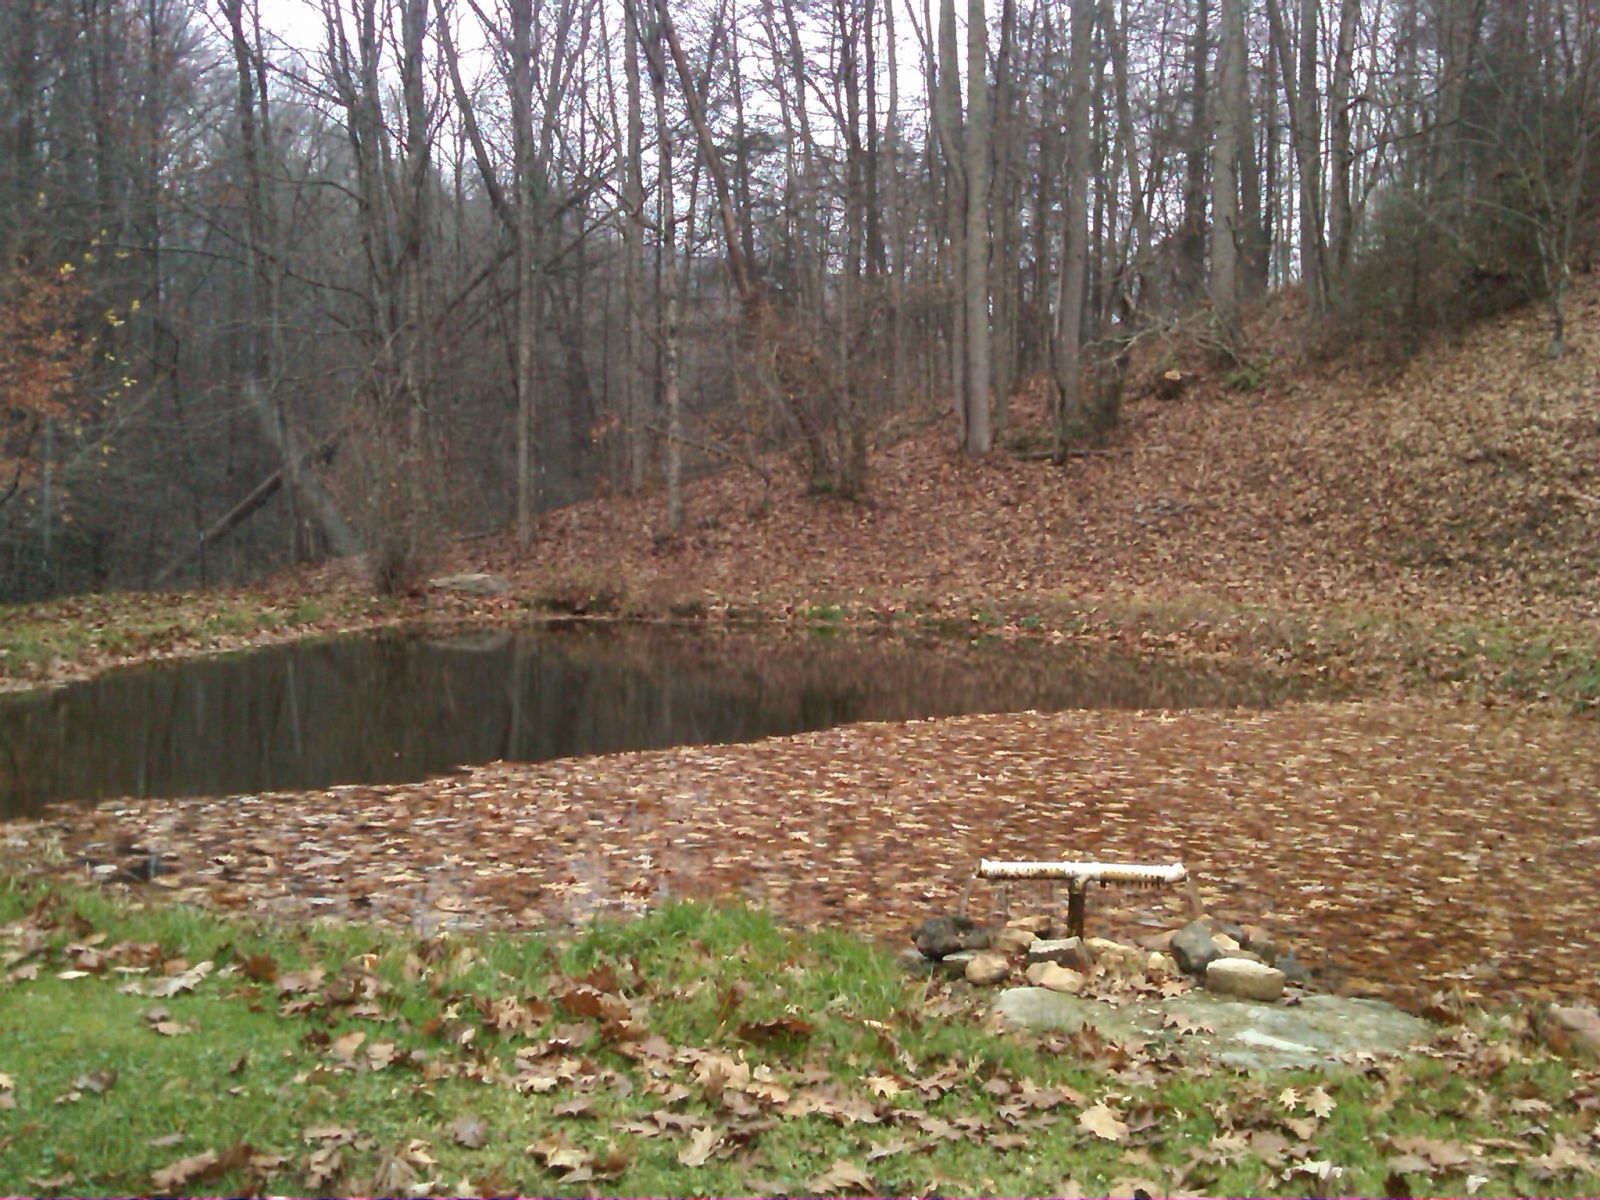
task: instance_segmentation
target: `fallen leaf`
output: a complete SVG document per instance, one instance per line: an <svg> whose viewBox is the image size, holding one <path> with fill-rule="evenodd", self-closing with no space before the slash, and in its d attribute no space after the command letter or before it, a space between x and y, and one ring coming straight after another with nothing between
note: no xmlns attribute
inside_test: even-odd
<svg viewBox="0 0 1600 1200"><path fill-rule="evenodd" d="M214 1151L205 1151L197 1155L178 1160L166 1167L151 1173L152 1190L159 1192L170 1192L182 1189L184 1185L204 1177L219 1163L219 1156Z"/></svg>
<svg viewBox="0 0 1600 1200"><path fill-rule="evenodd" d="M1095 1105L1081 1113L1078 1119L1079 1126L1099 1138L1110 1141L1121 1141L1127 1137L1128 1127L1114 1112L1102 1103Z"/></svg>
<svg viewBox="0 0 1600 1200"><path fill-rule="evenodd" d="M806 1192L822 1195L831 1195L844 1193L869 1194L874 1190L873 1178L864 1168L850 1163L843 1159L838 1159L825 1171L806 1183Z"/></svg>
<svg viewBox="0 0 1600 1200"><path fill-rule="evenodd" d="M1318 1127L1317 1119L1310 1117L1301 1118L1285 1117L1280 1120L1282 1125L1302 1141L1310 1141L1315 1137Z"/></svg>
<svg viewBox="0 0 1600 1200"><path fill-rule="evenodd" d="M456 1144L468 1149L482 1149L488 1142L488 1127L481 1117L473 1114L466 1114L457 1118L453 1123L451 1129L453 1139Z"/></svg>
<svg viewBox="0 0 1600 1200"><path fill-rule="evenodd" d="M114 1086L118 1078L118 1071L113 1068L106 1068L79 1075L74 1079L72 1087L96 1094L102 1094Z"/></svg>
<svg viewBox="0 0 1600 1200"><path fill-rule="evenodd" d="M892 1076L884 1074L876 1074L867 1077L866 1082L867 1088L881 1098L892 1099L904 1090L899 1080Z"/></svg>
<svg viewBox="0 0 1600 1200"><path fill-rule="evenodd" d="M155 998L168 998L183 992L193 991L196 987L214 968L214 963L208 960L171 976L153 982L144 989L146 995Z"/></svg>
<svg viewBox="0 0 1600 1200"><path fill-rule="evenodd" d="M556 1137L542 1139L527 1146L524 1153L541 1161L547 1169L559 1171L574 1171L589 1167L594 1157L587 1151L568 1142L563 1134Z"/></svg>
<svg viewBox="0 0 1600 1200"><path fill-rule="evenodd" d="M1475 1162L1477 1157L1459 1142L1431 1138L1418 1135L1391 1138L1389 1144L1404 1155L1413 1155L1426 1161L1433 1170L1446 1170Z"/></svg>
<svg viewBox="0 0 1600 1200"><path fill-rule="evenodd" d="M793 1016L749 1022L740 1025L736 1030L737 1036L746 1041L759 1042L809 1038L814 1031L814 1026L809 1022Z"/></svg>
<svg viewBox="0 0 1600 1200"><path fill-rule="evenodd" d="M353 1128L341 1125L318 1125L308 1127L302 1131L301 1139L308 1142L323 1141L345 1142L354 1141L357 1135Z"/></svg>
<svg viewBox="0 0 1600 1200"><path fill-rule="evenodd" d="M684 1166L697 1167L704 1165L710 1158L722 1139L721 1131L710 1125L695 1130L686 1146L681 1149L677 1156L677 1161Z"/></svg>
<svg viewBox="0 0 1600 1200"><path fill-rule="evenodd" d="M339 1060L348 1063L353 1063L355 1054L357 1050L365 1040L367 1035L364 1031L357 1030L346 1034L334 1040L329 1047L330 1053Z"/></svg>
<svg viewBox="0 0 1600 1200"><path fill-rule="evenodd" d="M274 983L278 976L278 965L271 955L263 954L245 956L240 964L240 968L246 979L256 982Z"/></svg>
<svg viewBox="0 0 1600 1200"><path fill-rule="evenodd" d="M1332 1115L1336 1108L1336 1103L1320 1084L1305 1094L1303 1101L1305 1107L1318 1118L1326 1119Z"/></svg>

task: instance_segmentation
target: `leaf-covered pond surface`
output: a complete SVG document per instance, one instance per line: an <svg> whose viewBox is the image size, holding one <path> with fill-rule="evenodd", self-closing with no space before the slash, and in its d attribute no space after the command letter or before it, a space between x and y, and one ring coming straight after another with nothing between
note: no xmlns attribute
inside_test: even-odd
<svg viewBox="0 0 1600 1200"><path fill-rule="evenodd" d="M442 636L353 636L119 671L49 692L0 698L0 816L25 814L47 801L133 796L163 797L305 789L338 784L413 781L467 764L501 760L521 762L687 744L740 742L848 723L997 711L1272 704L1292 691L1285 679L1069 646L932 639L711 631L645 626L558 631L490 631Z"/></svg>
<svg viewBox="0 0 1600 1200"><path fill-rule="evenodd" d="M372 918L428 931L444 925L542 926L642 910L669 896L747 896L791 919L902 939L916 920L957 906L979 858L1093 857L1187 863L1213 913L1267 923L1319 971L1320 986L1414 1003L1440 989L1497 999L1510 994L1600 998L1592 967L1600 947L1600 885L1591 869L1600 848L1600 749L1587 722L1427 704L1315 702L1262 711L1069 711L862 724L741 745L636 752L533 764L491 764L429 782L189 801L112 803L11 826L13 847L57 840L65 851L58 869L74 874L158 850L165 870L154 882L175 894L229 909ZM1167 893L1096 891L1090 901L1090 931L1133 936L1183 919L1184 899ZM1012 905L1045 904L1043 891L1012 888ZM999 896L978 889L971 902L985 911Z"/></svg>

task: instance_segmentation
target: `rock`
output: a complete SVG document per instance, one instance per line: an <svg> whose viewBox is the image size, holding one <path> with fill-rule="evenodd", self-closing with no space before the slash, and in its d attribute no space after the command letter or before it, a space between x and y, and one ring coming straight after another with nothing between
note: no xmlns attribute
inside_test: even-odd
<svg viewBox="0 0 1600 1200"><path fill-rule="evenodd" d="M1540 1027L1546 1042L1558 1053L1570 1057L1600 1060L1600 1012L1594 1006L1551 1006L1542 1016Z"/></svg>
<svg viewBox="0 0 1600 1200"><path fill-rule="evenodd" d="M1086 977L1078 971L1063 967L1053 962L1038 962L1027 969L1026 975L1031 984L1056 992L1066 994L1076 994L1082 991L1087 983Z"/></svg>
<svg viewBox="0 0 1600 1200"><path fill-rule="evenodd" d="M1274 958L1273 965L1283 973L1287 982L1307 988L1311 982L1311 976L1309 971L1296 957L1292 951L1287 951Z"/></svg>
<svg viewBox="0 0 1600 1200"><path fill-rule="evenodd" d="M1244 930L1239 924L1232 922L1224 922L1214 927L1213 935L1220 943L1225 939L1232 941L1236 948L1243 945L1245 938Z"/></svg>
<svg viewBox="0 0 1600 1200"><path fill-rule="evenodd" d="M1145 974L1153 979L1158 980L1177 976L1180 972L1177 963L1169 955L1159 952L1152 952L1147 958L1145 966Z"/></svg>
<svg viewBox="0 0 1600 1200"><path fill-rule="evenodd" d="M1157 933L1137 938L1137 945L1148 951L1167 953L1174 934L1172 930L1164 930Z"/></svg>
<svg viewBox="0 0 1600 1200"><path fill-rule="evenodd" d="M908 974L919 977L928 977L939 967L939 960L929 959L914 947L907 947L900 952L897 960L901 968Z"/></svg>
<svg viewBox="0 0 1600 1200"><path fill-rule="evenodd" d="M1205 970L1205 985L1208 991L1259 1001L1272 1002L1282 997L1286 977L1281 971L1247 959L1232 957L1223 957L1212 960Z"/></svg>
<svg viewBox="0 0 1600 1200"><path fill-rule="evenodd" d="M1223 953L1212 937L1210 931L1202 921L1197 920L1177 931L1171 939L1168 949L1182 971L1198 976L1204 973L1208 965Z"/></svg>
<svg viewBox="0 0 1600 1200"><path fill-rule="evenodd" d="M427 585L430 590L451 592L456 594L486 597L505 595L511 591L511 585L505 578L489 573L463 573L430 579Z"/></svg>
<svg viewBox="0 0 1600 1200"><path fill-rule="evenodd" d="M946 976L953 978L964 978L968 964L978 956L979 951L966 950L953 952L940 959L931 960L934 970Z"/></svg>
<svg viewBox="0 0 1600 1200"><path fill-rule="evenodd" d="M1097 965L1104 969L1108 974L1122 976L1143 974L1146 956L1137 949L1109 939L1096 937L1085 940L1084 945Z"/></svg>
<svg viewBox="0 0 1600 1200"><path fill-rule="evenodd" d="M1212 937L1215 944L1222 950L1225 955L1232 955L1238 953L1242 948L1241 942L1226 933L1214 933Z"/></svg>
<svg viewBox="0 0 1600 1200"><path fill-rule="evenodd" d="M1039 937L1047 937L1053 923L1051 917L1046 914L1036 914L1012 919L1007 922L1007 927L1028 931Z"/></svg>
<svg viewBox="0 0 1600 1200"><path fill-rule="evenodd" d="M1033 931L1017 927L1009 926L996 932L991 939L991 947L999 952L1009 954L1018 953L1025 950L1039 939Z"/></svg>
<svg viewBox="0 0 1600 1200"><path fill-rule="evenodd" d="M990 986L1006 979L1011 973L1011 962L1003 955L994 953L982 952L976 954L965 966L964 975L968 982L978 986Z"/></svg>
<svg viewBox="0 0 1600 1200"><path fill-rule="evenodd" d="M1247 925L1242 929L1243 937L1239 939L1243 948L1260 956L1264 962L1273 963L1277 959L1279 950L1275 939L1269 931L1257 925Z"/></svg>
<svg viewBox="0 0 1600 1200"><path fill-rule="evenodd" d="M990 946L990 932L967 917L956 915L927 919L914 932L914 942L918 950L930 958L941 959L959 951L986 949Z"/></svg>
<svg viewBox="0 0 1600 1200"><path fill-rule="evenodd" d="M1198 990L1170 1000L1137 1002L1115 1007L1093 998L1060 993L1036 986L1004 989L996 997L992 1012L1005 1024L1040 1030L1074 1031L1086 1025L1094 1027L1107 1042L1152 1041L1168 1044L1179 1054L1191 1060L1214 1059L1243 1070L1329 1068L1354 1055L1394 1055L1431 1039L1430 1025L1383 1002L1322 994L1312 995L1293 1006L1248 1003ZM1177 1037L1163 1025L1169 1015L1206 1028Z"/></svg>
<svg viewBox="0 0 1600 1200"><path fill-rule="evenodd" d="M1037 940L1028 947L1025 960L1030 964L1050 962L1082 971L1091 970L1094 961L1083 940L1077 937L1067 939Z"/></svg>

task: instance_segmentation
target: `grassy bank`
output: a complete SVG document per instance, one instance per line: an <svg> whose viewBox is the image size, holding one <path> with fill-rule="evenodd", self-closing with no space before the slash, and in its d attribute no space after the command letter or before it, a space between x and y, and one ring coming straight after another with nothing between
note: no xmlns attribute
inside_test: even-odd
<svg viewBox="0 0 1600 1200"><path fill-rule="evenodd" d="M887 955L838 934L797 934L750 910L671 906L633 924L599 926L570 941L502 935L412 940L357 926L272 927L222 919L167 904L127 908L90 891L0 884L0 1190L48 1194L163 1192L778 1194L1173 1192L1306 1193L1594 1193L1595 1080L1519 1040L1512 1020L1443 1031L1432 1057L1334 1074L1252 1077L1182 1062L1166 1044L1133 1047L988 1032L966 987L907 979Z"/></svg>
<svg viewBox="0 0 1600 1200"><path fill-rule="evenodd" d="M1318 611L1282 610L1227 601L1206 593L1093 600L1048 591L1022 596L961 595L932 598L896 589L796 598L773 594L722 596L698 589L670 589L588 569L553 573L526 590L491 598L436 594L384 599L350 587L306 592L290 589L179 594L111 594L0 608L0 690L80 678L110 667L161 657L184 657L410 622L501 626L553 618L755 624L824 631L866 631L962 638L1010 638L1116 646L1165 660L1283 671L1342 695L1378 694L1396 689L1514 703L1546 703L1561 712L1584 713L1600 709L1600 644L1591 628L1579 624L1485 617L1466 610L1414 613L1347 606Z"/></svg>
<svg viewBox="0 0 1600 1200"><path fill-rule="evenodd" d="M0 690L83 677L111 667L162 657L191 656L381 624L407 615L403 606L358 592L276 593L265 589L186 593L118 593L72 597L35 604L0 606Z"/></svg>

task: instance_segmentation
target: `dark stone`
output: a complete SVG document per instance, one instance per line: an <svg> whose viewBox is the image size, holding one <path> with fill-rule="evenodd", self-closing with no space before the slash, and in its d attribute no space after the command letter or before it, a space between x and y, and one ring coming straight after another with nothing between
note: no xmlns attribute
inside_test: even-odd
<svg viewBox="0 0 1600 1200"><path fill-rule="evenodd" d="M1217 945L1205 923L1197 920L1176 932L1171 939L1168 951L1184 973L1196 976L1203 976L1207 966L1213 961L1223 956L1222 948Z"/></svg>
<svg viewBox="0 0 1600 1200"><path fill-rule="evenodd" d="M1287 982L1304 987L1310 986L1311 981L1311 974L1304 964L1300 963L1292 951L1285 951L1274 960L1273 965L1283 973Z"/></svg>
<svg viewBox="0 0 1600 1200"><path fill-rule="evenodd" d="M1258 955L1264 962L1273 963L1278 955L1278 947L1276 941L1268 931L1258 926L1244 927L1244 936L1241 940L1241 946L1246 950Z"/></svg>
<svg viewBox="0 0 1600 1200"><path fill-rule="evenodd" d="M1247 938L1244 930L1238 923L1226 922L1217 927L1213 932L1232 939L1242 947L1246 944Z"/></svg>
<svg viewBox="0 0 1600 1200"><path fill-rule="evenodd" d="M940 959L957 951L987 949L990 945L990 932L967 917L956 915L927 919L919 925L914 934L914 942L918 950L927 958Z"/></svg>

